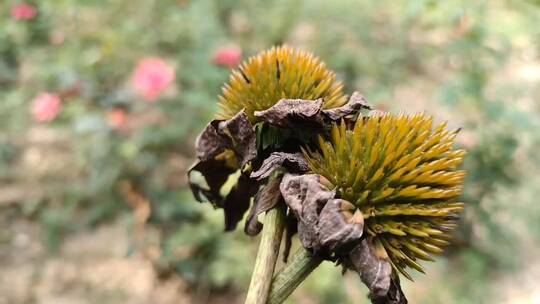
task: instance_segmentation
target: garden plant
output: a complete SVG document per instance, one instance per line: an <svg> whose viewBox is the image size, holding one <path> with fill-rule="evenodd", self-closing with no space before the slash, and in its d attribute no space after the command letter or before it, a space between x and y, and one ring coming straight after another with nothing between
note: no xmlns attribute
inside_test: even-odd
<svg viewBox="0 0 540 304"><path fill-rule="evenodd" d="M324 259L356 272L370 291L369 296L373 303L408 303L400 286L400 276L413 280L406 268L424 272L419 260L433 260L432 255L442 253L442 247L448 245L464 204L455 200L461 195L465 171L458 170L466 151L454 149L454 140L459 130L447 131L446 124L434 125L433 118L425 114L392 114L374 110L358 91L347 98L335 76L317 57L303 51L284 46L278 46L254 56L234 70L220 97L221 111L197 138L196 147L198 160L189 171L190 186L198 201L210 201L215 207L223 208L226 230L233 230L249 208L251 209L245 223L245 233L253 236L263 231L246 303L281 303ZM293 235L298 234L301 247L274 277L274 271L284 229L285 237L284 259L287 261ZM265 212L264 226L258 222L258 216Z"/></svg>

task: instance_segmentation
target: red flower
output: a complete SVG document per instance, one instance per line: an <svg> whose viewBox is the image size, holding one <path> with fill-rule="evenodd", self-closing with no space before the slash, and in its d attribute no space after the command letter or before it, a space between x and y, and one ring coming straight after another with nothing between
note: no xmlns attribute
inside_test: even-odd
<svg viewBox="0 0 540 304"><path fill-rule="evenodd" d="M110 127L114 129L121 130L125 129L127 125L127 121L128 119L127 114L124 110L120 109L113 109L107 112L107 121Z"/></svg>
<svg viewBox="0 0 540 304"><path fill-rule="evenodd" d="M168 88L170 87L175 79L175 70L160 58L151 57L140 60L133 75L132 81L132 85L137 93L147 101L154 101L159 98L162 93Z"/></svg>
<svg viewBox="0 0 540 304"><path fill-rule="evenodd" d="M40 122L48 122L52 121L59 115L62 110L63 106L60 98L58 95L46 92L45 92L38 95L33 101L31 108L31 113L35 121Z"/></svg>
<svg viewBox="0 0 540 304"><path fill-rule="evenodd" d="M37 15L37 11L35 7L29 4L24 3L20 3L12 7L11 13L12 19L17 20L28 20L32 19Z"/></svg>
<svg viewBox="0 0 540 304"><path fill-rule="evenodd" d="M225 66L231 68L236 67L241 62L242 58L242 50L238 47L224 47L219 49L215 52L213 56L212 63L219 66Z"/></svg>

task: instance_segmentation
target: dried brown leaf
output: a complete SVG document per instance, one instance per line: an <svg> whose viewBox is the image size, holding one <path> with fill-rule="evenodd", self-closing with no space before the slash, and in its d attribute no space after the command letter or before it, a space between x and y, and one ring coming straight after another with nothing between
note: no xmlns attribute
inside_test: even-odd
<svg viewBox="0 0 540 304"><path fill-rule="evenodd" d="M277 178L272 180L260 190L255 197L254 203L246 221L245 230L244 228L245 233L251 236L257 235L261 230L263 226L257 219L258 215L271 209L275 207L282 199L279 187L282 178Z"/></svg>
<svg viewBox="0 0 540 304"><path fill-rule="evenodd" d="M324 186L324 180L319 176L314 174L300 175L295 175L287 173L283 178L280 187L281 192L286 203L295 215L298 221L298 232L302 245L316 253L326 254L332 252L357 241L361 238L363 231L363 218L360 218L352 213L354 206L345 200L338 199L334 199L335 193Z"/></svg>
<svg viewBox="0 0 540 304"><path fill-rule="evenodd" d="M228 120L214 120L207 125L196 141L196 147L197 157L203 161L209 160L214 158L228 149L234 151L241 167L256 157L257 152L256 145L256 137L255 132L245 112L241 111L235 116Z"/></svg>
<svg viewBox="0 0 540 304"><path fill-rule="evenodd" d="M190 187L195 197L199 202L210 201L215 208L224 208L225 224L225 231L233 230L241 219L249 207L251 198L256 193L259 186L258 182L249 178L247 174L243 173L239 176L236 183L228 193L221 193L222 187L237 170L228 166L225 161L221 160L210 159L206 161L199 161L189 170L188 174ZM195 177L196 173L200 175Z"/></svg>
<svg viewBox="0 0 540 304"><path fill-rule="evenodd" d="M350 210L345 209L344 206L353 204L341 199L332 199L327 201L320 214L318 224L320 245L334 251L345 244L349 244L360 239L363 233L363 218L360 213L361 222L357 217L354 217Z"/></svg>
<svg viewBox="0 0 540 304"><path fill-rule="evenodd" d="M254 115L264 121L276 127L281 128L312 127L322 127L323 123L320 113L323 102L322 99L313 100L291 99L282 99L268 109L263 111L256 111Z"/></svg>
<svg viewBox="0 0 540 304"><path fill-rule="evenodd" d="M363 96L358 92L354 92L347 103L341 107L324 110L322 110L323 115L327 117L331 120L338 120L345 117L349 115L358 113L361 109L371 109L371 107Z"/></svg>
<svg viewBox="0 0 540 304"><path fill-rule="evenodd" d="M262 111L256 111L254 115L269 124L279 128L295 128L319 130L323 127L326 120L335 121L357 113L363 109L372 109L360 92L354 92L347 103L341 107L322 110L323 99L312 100L294 99L282 99L273 106L266 110Z"/></svg>
<svg viewBox="0 0 540 304"><path fill-rule="evenodd" d="M349 260L352 267L359 275L363 283L369 288L372 298L379 298L384 297L387 295L390 288L392 268L387 256L381 249L385 249L372 237L368 237L363 240L349 252Z"/></svg>
<svg viewBox="0 0 540 304"><path fill-rule="evenodd" d="M230 144L230 140L226 137L222 136L218 134L219 124L220 120L214 120L209 123L197 138L195 143L196 151L197 158L203 161L210 160L214 158L219 154L223 152Z"/></svg>
<svg viewBox="0 0 540 304"><path fill-rule="evenodd" d="M221 207L221 202L224 200L219 191L228 179L230 175L234 173L237 170L228 166L224 160L209 159L204 161L198 161L188 170L188 177L190 188L198 202L209 201L216 207ZM196 173L200 174L199 178L203 177L205 181L197 179L195 175Z"/></svg>
<svg viewBox="0 0 540 304"><path fill-rule="evenodd" d="M388 293L384 296L380 297L371 297L372 304L407 304L408 302L402 290L400 285L398 276L396 275L392 277Z"/></svg>
<svg viewBox="0 0 540 304"><path fill-rule="evenodd" d="M256 171L251 173L251 178L259 180L266 178L272 174L276 170L281 167L285 167L288 172L295 173L302 173L308 171L309 167L305 159L301 153L293 153L277 152L273 152L269 157L264 160L260 168Z"/></svg>
<svg viewBox="0 0 540 304"><path fill-rule="evenodd" d="M230 231L235 229L237 224L243 217L245 213L249 208L251 199L256 193L259 187L259 184L251 179L245 174L241 174L237 183L231 190L224 200L223 205L225 221L225 231Z"/></svg>
<svg viewBox="0 0 540 304"><path fill-rule="evenodd" d="M314 174L304 175L295 175L286 173L283 178L280 187L281 192L286 203L295 215L298 221L298 232L300 240L305 248L316 250L320 248L320 241L318 235L318 229L317 225L319 218L319 213L329 199L334 198L335 192L327 189L320 184L319 176Z"/></svg>

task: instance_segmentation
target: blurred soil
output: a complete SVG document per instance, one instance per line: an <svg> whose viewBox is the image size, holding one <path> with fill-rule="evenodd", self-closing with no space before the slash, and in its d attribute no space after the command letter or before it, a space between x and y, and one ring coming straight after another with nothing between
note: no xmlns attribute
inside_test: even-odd
<svg viewBox="0 0 540 304"><path fill-rule="evenodd" d="M39 226L34 222L18 219L4 222L0 235L0 264L2 268L0 272L0 304L38 303L42 304L129 303L155 303L160 304L177 303L234 303L235 295L212 296L211 300L195 292L191 292L186 283L174 274L164 279L159 278L154 270L151 260L141 254L126 255L129 251L129 233L125 224L118 220L112 223L102 225L97 229L84 231L71 235L66 238L56 254L52 254L41 242L42 238L39 234ZM198 294L196 299L189 294Z"/></svg>

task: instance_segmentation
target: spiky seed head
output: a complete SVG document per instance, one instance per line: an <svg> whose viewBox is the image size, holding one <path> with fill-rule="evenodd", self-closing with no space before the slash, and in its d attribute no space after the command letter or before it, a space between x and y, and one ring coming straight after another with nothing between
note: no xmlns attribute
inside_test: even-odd
<svg viewBox="0 0 540 304"><path fill-rule="evenodd" d="M284 45L270 49L250 58L231 74L229 81L222 89L222 94L219 98L219 104L221 111L217 116L222 119L228 119L237 114L240 110L245 109L251 121L255 121L254 112L268 109L275 104L282 98L314 100L324 98L323 108L332 108L341 106L346 103L347 97L342 91L343 85L336 78L336 74L327 69L324 63L310 53L292 48Z"/></svg>
<svg viewBox="0 0 540 304"><path fill-rule="evenodd" d="M379 115L357 120L353 128L348 130L344 123L333 126L329 141L319 136L319 146L317 151L304 151L311 170L327 179L336 190L338 196L353 203L364 215L365 233L376 237L384 247L394 268L410 279L405 267L409 267L424 272L417 260L432 260L431 254L439 254L450 238L450 231L455 227L457 218L465 204L454 201L461 193L466 172L458 169L466 151L453 149L453 144L457 131L448 131L445 124L441 124L432 129L433 119L423 114L411 115Z"/></svg>

